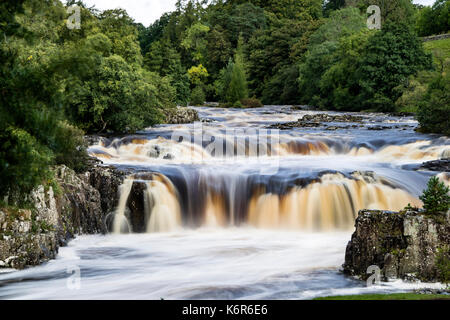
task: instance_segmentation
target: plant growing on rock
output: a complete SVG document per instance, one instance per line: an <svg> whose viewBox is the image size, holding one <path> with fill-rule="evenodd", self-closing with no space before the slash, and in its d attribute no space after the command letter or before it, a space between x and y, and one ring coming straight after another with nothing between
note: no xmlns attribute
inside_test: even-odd
<svg viewBox="0 0 450 320"><path fill-rule="evenodd" d="M436 264L439 274L439 278L441 282L445 284L450 285L450 247L448 246L444 246L443 248L439 248L437 253L436 260Z"/></svg>
<svg viewBox="0 0 450 320"><path fill-rule="evenodd" d="M428 214L432 214L435 215L441 213L446 213L450 208L450 198L449 191L450 193L450 188L442 182L435 176L429 180L426 191L425 189L423 195L419 197L424 204L424 208Z"/></svg>

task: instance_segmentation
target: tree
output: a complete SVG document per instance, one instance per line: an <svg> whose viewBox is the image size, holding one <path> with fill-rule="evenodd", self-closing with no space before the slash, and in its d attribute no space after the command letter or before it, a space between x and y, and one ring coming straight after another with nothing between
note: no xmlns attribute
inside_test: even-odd
<svg viewBox="0 0 450 320"><path fill-rule="evenodd" d="M364 101L364 107L368 109L374 109L380 111L393 111L395 108L395 103L402 94L407 85L408 78L412 75L416 75L421 70L432 68L432 62L431 55L425 53L421 42L408 26L403 24L385 24L380 32L374 33L370 38L367 45L358 71L359 75L359 82L362 88L361 97L361 101Z"/></svg>
<svg viewBox="0 0 450 320"><path fill-rule="evenodd" d="M190 53L194 62L203 62L206 55L206 42L205 35L209 32L210 28L202 23L196 23L190 27L186 32L185 36L181 43L181 46Z"/></svg>
<svg viewBox="0 0 450 320"><path fill-rule="evenodd" d="M418 104L418 109L417 116L422 132L439 133L450 136L450 121L449 117L450 111L450 74L446 74L437 76L434 81L431 82L425 94L422 99Z"/></svg>
<svg viewBox="0 0 450 320"><path fill-rule="evenodd" d="M243 99L248 97L248 91L247 82L243 52L243 39L244 38L240 37L234 60L234 64L232 66L231 74L230 78L230 82L226 91L226 101L230 103L234 103L239 102Z"/></svg>
<svg viewBox="0 0 450 320"><path fill-rule="evenodd" d="M189 69L188 71L188 75L190 80L192 84L197 85L198 85L202 84L205 79L209 76L209 74L206 68L201 64L197 65L199 66L194 66Z"/></svg>
<svg viewBox="0 0 450 320"><path fill-rule="evenodd" d="M408 25L414 25L414 17L415 9L413 4L411 0L347 0L347 4L358 7L361 11L365 13L368 7L372 5L376 5L381 8L381 13L382 25L389 23L404 23Z"/></svg>
<svg viewBox="0 0 450 320"><path fill-rule="evenodd" d="M434 214L446 213L450 208L450 188L440 181L438 177L434 176L428 181L427 188L419 198L424 203L424 208L428 214Z"/></svg>
<svg viewBox="0 0 450 320"><path fill-rule="evenodd" d="M335 11L343 8L346 4L346 0L325 0L324 3L323 8L324 16L328 17L332 11Z"/></svg>
<svg viewBox="0 0 450 320"><path fill-rule="evenodd" d="M362 104L359 97L360 91L359 81L357 71L361 63L366 46L371 33L368 29L364 29L358 33L340 39L337 49L334 55L334 61L336 61L323 75L320 80L319 85L322 99L319 105L324 108L352 111L359 111Z"/></svg>
<svg viewBox="0 0 450 320"><path fill-rule="evenodd" d="M190 101L190 104L196 106L200 106L204 104L205 100L205 94L203 89L202 86L198 85L192 90Z"/></svg>
<svg viewBox="0 0 450 320"><path fill-rule="evenodd" d="M0 69L0 125L2 129L0 136L0 195L31 191L36 185L44 183L51 177L49 165L63 163L75 169L82 168L86 154L82 144L83 133L72 126L63 121L63 114L58 93L58 83L54 80L56 73L53 63L53 58L58 50L56 44L59 28L63 23L62 15L65 11L61 3L22 1L6 1L1 4L1 19L0 55L2 62ZM15 18L21 13L20 20Z"/></svg>
<svg viewBox="0 0 450 320"><path fill-rule="evenodd" d="M416 28L419 36L426 36L443 33L450 31L450 2L447 0L436 0L432 7L427 6L419 10L417 17Z"/></svg>
<svg viewBox="0 0 450 320"><path fill-rule="evenodd" d="M362 31L367 29L365 18L356 8L347 8L331 12L330 16L311 36L309 40L308 50L299 66L299 76L298 81L299 91L302 98L301 102L322 107L335 108L333 104L338 97L333 97L332 91L336 88L336 94L340 96L340 100L347 89L343 82L339 85L334 83L334 78L346 81L347 77L352 77L352 75L347 73L349 69L345 71L346 67L354 68L361 57L356 57L356 52L360 52L360 48L357 49L353 47L358 43L358 37L366 34ZM355 35L359 35L350 43L348 43L348 50L344 49L344 43L342 39L348 38ZM352 58L346 60L347 51L352 54ZM333 67L334 65L339 63L342 65ZM331 86L332 92L327 91ZM362 41L359 45L363 45Z"/></svg>

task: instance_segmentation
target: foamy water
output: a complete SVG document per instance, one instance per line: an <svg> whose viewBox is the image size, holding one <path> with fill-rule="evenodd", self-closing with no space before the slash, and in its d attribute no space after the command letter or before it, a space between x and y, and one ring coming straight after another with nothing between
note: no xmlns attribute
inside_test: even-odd
<svg viewBox="0 0 450 320"><path fill-rule="evenodd" d="M120 189L120 199L116 211L108 214L111 231L117 233L104 236L80 236L61 249L57 259L40 266L22 271L0 273L0 299L309 299L320 296L407 291L422 288L442 288L441 284L411 283L396 281L369 288L363 282L344 276L340 271L344 259L346 246L354 229L354 220L359 209L400 209L409 203L421 206L418 197L432 173L412 170L422 162L447 157L450 153L450 140L446 137L420 134L413 131L418 122L411 118L400 118L377 114L362 114L362 122L350 126L346 123L329 123L319 128L295 128L278 132L268 148L268 155L256 158L249 144L259 133L252 131L242 140L242 129L265 129L277 123L286 123L317 112L293 110L288 107L270 106L265 108L248 110L236 109L196 108L201 118L210 122L204 124L203 135L220 137L225 148L232 141L237 142L236 150L243 150L243 156L230 158L213 151L204 142L172 140L171 136L187 136L195 131L195 125L166 125L148 129L137 136L113 139L91 146L90 153L107 163L134 172ZM145 212L133 212L126 206L134 187L139 182L145 187L142 195L132 201L141 201ZM392 128L380 131L367 130L377 124ZM142 225L132 225L130 215L134 215ZM336 130L326 130L329 125L346 126ZM119 234L137 230L147 233L141 234ZM236 130L231 137L226 133L230 129ZM76 289L79 270L80 289ZM448 176L439 175L448 184Z"/></svg>
<svg viewBox="0 0 450 320"><path fill-rule="evenodd" d="M435 284L412 284L399 281L368 288L361 282L344 276L338 271L343 262L343 253L351 234L347 232L329 233L310 233L266 231L248 228L233 229L182 230L172 233L129 235L83 236L71 242L69 246L61 249L57 259L42 266L23 271L0 275L0 299L196 299L308 299L325 295L382 292L395 292L426 287L440 288ZM69 289L68 284L74 275L68 271L80 268L80 289Z"/></svg>

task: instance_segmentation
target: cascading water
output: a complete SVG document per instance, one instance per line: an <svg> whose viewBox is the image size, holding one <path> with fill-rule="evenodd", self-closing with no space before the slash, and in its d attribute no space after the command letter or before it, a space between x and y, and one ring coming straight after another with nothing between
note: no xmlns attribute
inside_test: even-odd
<svg viewBox="0 0 450 320"><path fill-rule="evenodd" d="M120 198L108 236L80 236L60 251L59 258L40 267L0 276L0 298L67 299L77 298L90 299L305 299L327 295L402 291L417 289L418 285L401 282L387 283L381 287L365 288L357 281L343 276L339 271L358 211L365 208L399 210L408 204L420 206L419 196L433 172L415 170L425 161L450 157L450 140L446 137L420 134L414 131L418 123L411 117L402 118L380 114L357 114L361 121L354 123L327 123L311 127L283 127L278 133L274 128L279 124L296 122L305 115L313 115L318 112L297 110L291 107L269 106L263 108L247 109L196 108L203 123L200 131L199 124L163 125L148 129L138 135L114 139L104 139L89 149L90 154L108 164L132 173L120 188ZM82 276L82 290L75 291L66 289L66 269L79 266ZM449 185L450 179L448 174L439 174L440 178ZM377 126L388 129L378 131Z"/></svg>
<svg viewBox="0 0 450 320"><path fill-rule="evenodd" d="M155 179L146 183L147 188L145 195L147 199L146 213L148 218L147 229L146 227L147 232L167 232L172 231L181 226L181 220L180 209L175 189L172 183L165 177L157 174Z"/></svg>
<svg viewBox="0 0 450 320"><path fill-rule="evenodd" d="M184 177L176 182L180 189L188 189L192 197L182 199L178 196L180 192L171 180L160 173L152 175L152 180L146 182L146 189L144 196L145 219L147 223L146 232L166 232L175 230L183 225L198 227L219 227L247 225L264 229L290 229L318 231L337 230L351 230L358 211L362 209L398 210L408 205L421 206L421 202L411 194L395 185L370 173L355 172L347 176L339 173L326 173L317 178L302 180L303 186L295 185L291 182L285 181L281 184L268 181L255 180L248 177L243 180L241 176L227 177L201 175ZM131 192L130 180L126 181L122 189ZM122 202L120 208L124 211ZM138 229L139 225L131 228Z"/></svg>
<svg viewBox="0 0 450 320"><path fill-rule="evenodd" d="M116 210L114 215L113 228L113 232L116 233L130 232L131 230L125 213L127 201L133 184L133 179L126 179L119 189L119 202Z"/></svg>

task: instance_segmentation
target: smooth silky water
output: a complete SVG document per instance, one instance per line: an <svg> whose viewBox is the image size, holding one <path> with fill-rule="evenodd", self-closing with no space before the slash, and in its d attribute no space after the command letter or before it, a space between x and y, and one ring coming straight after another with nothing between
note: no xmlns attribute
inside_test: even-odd
<svg viewBox="0 0 450 320"><path fill-rule="evenodd" d="M131 173L120 188L120 199L115 212L110 213L105 221L111 233L104 236L80 236L61 249L57 258L41 266L21 271L13 271L0 274L0 299L288 299L307 299L327 295L406 291L424 287L442 287L438 284L421 284L396 281L368 288L361 282L340 274L340 268L344 261L345 248L354 229L354 223L358 210L366 208L398 210L409 204L421 206L418 197L432 173L414 170L421 162L450 156L450 140L441 136L418 134L413 129L418 125L411 117L400 118L379 114L361 114L363 121L356 123L328 123L316 128L298 128L276 131L272 125L296 121L304 115L317 112L296 110L289 107L269 106L261 109L236 109L196 108L202 120L200 141L196 137L200 124L158 126L129 137L107 140L89 148L89 152L108 164ZM126 205L139 184L144 190L136 201L142 201L142 212L134 212ZM267 137L266 154L258 157L256 146L263 135ZM78 273L73 270L80 270L80 287L72 286ZM391 128L381 131L368 128L382 125ZM134 215L142 219L129 219ZM448 177L441 175L447 183Z"/></svg>

